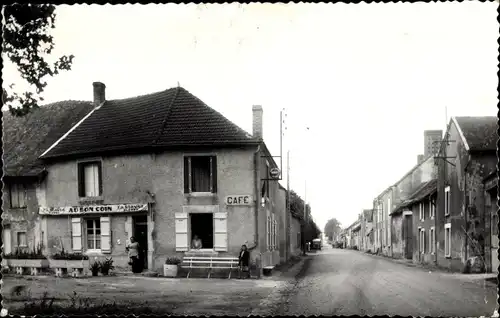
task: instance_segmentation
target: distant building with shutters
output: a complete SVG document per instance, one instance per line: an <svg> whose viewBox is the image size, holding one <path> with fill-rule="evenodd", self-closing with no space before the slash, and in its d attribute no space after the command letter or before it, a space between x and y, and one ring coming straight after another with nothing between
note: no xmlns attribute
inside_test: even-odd
<svg viewBox="0 0 500 318"><path fill-rule="evenodd" d="M37 214L40 238L46 254L54 254L62 248L70 252L81 252L93 257L112 257L117 268L129 268L125 246L132 235L142 247L141 252L147 269L160 271L167 257L196 253L237 256L242 244L246 244L251 252L251 261L263 266L280 264L280 230L287 228L281 223L288 218L279 215L285 213L283 191L276 180L270 180L270 169L278 168L262 138L263 107L253 106L253 135L247 133L183 88L178 87L147 95L118 100L105 100L105 84L94 83L94 100L87 112L82 110L80 118L48 144L37 150L37 159L45 172L44 178L36 185L39 210ZM194 235L199 236L203 245L201 250L194 251L190 244Z"/></svg>

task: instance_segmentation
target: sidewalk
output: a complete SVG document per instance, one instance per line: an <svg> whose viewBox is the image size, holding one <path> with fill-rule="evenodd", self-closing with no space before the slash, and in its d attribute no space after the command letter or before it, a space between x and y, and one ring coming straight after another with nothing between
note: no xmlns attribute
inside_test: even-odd
<svg viewBox="0 0 500 318"><path fill-rule="evenodd" d="M393 262L402 264L408 267L412 267L417 268L423 270L437 272L441 273L447 276L452 276L458 279L465 281L481 283L490 284L497 286L497 274L495 273L466 274L462 273L454 272L446 268L441 267L431 264L413 263L413 261L408 259L401 259L393 258L388 256L368 253L361 251L359 252L361 253L378 258L385 259Z"/></svg>

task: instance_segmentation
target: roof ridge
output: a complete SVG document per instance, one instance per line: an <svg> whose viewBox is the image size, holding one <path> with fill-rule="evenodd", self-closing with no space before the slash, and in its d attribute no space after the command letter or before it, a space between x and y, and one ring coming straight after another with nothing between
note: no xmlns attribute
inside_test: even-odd
<svg viewBox="0 0 500 318"><path fill-rule="evenodd" d="M172 111L173 106L178 96L180 91L180 87L179 86L175 88L175 93L170 103L164 118L160 127L158 130L156 137L153 141L152 144L155 145L161 137L163 133L166 126L167 121Z"/></svg>

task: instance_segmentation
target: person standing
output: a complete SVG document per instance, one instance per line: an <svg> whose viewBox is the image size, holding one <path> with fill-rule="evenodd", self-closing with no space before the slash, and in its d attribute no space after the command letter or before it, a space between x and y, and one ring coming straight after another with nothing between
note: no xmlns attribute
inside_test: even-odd
<svg viewBox="0 0 500 318"><path fill-rule="evenodd" d="M246 273L247 278L250 278L249 264L250 254L247 249L247 245L242 245L239 256L239 264L238 262L239 270L239 277L241 280L241 274L242 272Z"/></svg>
<svg viewBox="0 0 500 318"><path fill-rule="evenodd" d="M135 273L139 273L140 271L139 260L140 262L139 255L139 244L136 242L134 237L132 236L130 239L130 243L127 245L126 250L128 251L128 255L130 259L129 265L133 266L132 267L132 272Z"/></svg>

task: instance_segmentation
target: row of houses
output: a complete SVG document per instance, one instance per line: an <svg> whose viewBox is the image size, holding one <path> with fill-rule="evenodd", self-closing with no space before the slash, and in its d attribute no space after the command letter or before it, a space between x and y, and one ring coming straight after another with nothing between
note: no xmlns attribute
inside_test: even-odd
<svg viewBox="0 0 500 318"><path fill-rule="evenodd" d="M431 264L454 271L497 272L499 263L498 256L498 225L497 204L498 190L497 159L498 121L497 117L452 117L444 134L440 130L424 131L424 155L419 155L417 163L408 173L377 196L373 201L373 208L362 212L356 222L347 229L352 237L360 236L361 242L357 245L363 250L370 251L394 258L404 258L414 262Z"/></svg>
<svg viewBox="0 0 500 318"><path fill-rule="evenodd" d="M47 256L62 251L83 253L97 257L112 257L118 269L128 267L126 243L133 235L142 247L145 268L149 270L161 269L167 257L198 253L236 256L243 243L251 250L251 258L263 267L276 265L301 252L300 216L291 214L286 208L287 191L269 171L278 167L263 139L263 110L261 106L252 106L253 133L249 134L183 88L177 87L147 95L117 100L106 100L104 83L95 82L93 86L93 102L64 101L42 106L22 118L3 111L4 175L2 234L5 254L40 246ZM190 242L196 234L202 241L202 251L192 251Z"/></svg>

